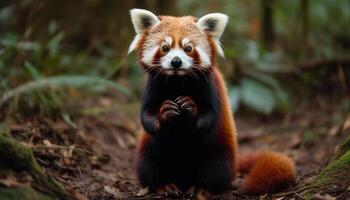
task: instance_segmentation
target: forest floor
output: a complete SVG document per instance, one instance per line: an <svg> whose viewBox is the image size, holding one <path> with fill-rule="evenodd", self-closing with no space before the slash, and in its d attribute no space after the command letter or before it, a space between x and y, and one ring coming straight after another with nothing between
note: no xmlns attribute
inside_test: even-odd
<svg viewBox="0 0 350 200"><path fill-rule="evenodd" d="M94 100L85 102L81 112L71 118L65 115L56 119L51 118L33 117L7 120L6 124L9 134L14 138L31 147L39 164L43 167L48 174L56 178L71 194L75 199L167 199L191 199L187 196L175 197L166 197L148 193L147 189L141 188L136 179L134 170L137 138L141 131L139 119L139 103L118 103L111 97L101 97ZM303 199L302 194L303 187L332 160L339 145L350 131L350 116L345 116L340 105L336 104L330 106L314 103L305 105L295 109L286 116L276 115L268 117L260 117L251 113L239 113L235 115L240 146L239 152L256 151L266 149L275 150L289 155L296 163L297 178L295 183L289 188L277 194L258 197L246 196L238 190L242 177L238 176L231 190L223 194L213 196L213 199L285 199ZM350 184L345 180L342 184L329 186L326 190L319 191L315 198L322 199L347 199L350 195ZM9 187L13 185L26 183L31 180L21 175L8 173L0 174L0 187Z"/></svg>

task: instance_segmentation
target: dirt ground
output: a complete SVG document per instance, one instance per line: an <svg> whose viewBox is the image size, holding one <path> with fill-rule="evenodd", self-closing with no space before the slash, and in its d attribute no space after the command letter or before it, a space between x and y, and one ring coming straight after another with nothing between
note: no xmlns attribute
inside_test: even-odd
<svg viewBox="0 0 350 200"><path fill-rule="evenodd" d="M13 119L6 122L11 136L32 147L38 162L48 173L62 183L73 196L78 199L92 199L96 200L113 199L187 199L194 198L184 195L179 197L163 196L148 193L147 189L139 187L134 171L137 138L141 130L139 119L139 103L120 103L109 97L101 97L85 104L79 113L71 117L65 115L56 119L31 117L26 119ZM231 190L223 194L213 196L213 199L302 199L302 189L324 167L331 161L341 141L350 131L350 118L343 113L341 105L329 107L315 103L305 105L294 110L286 116L278 115L267 117L258 116L254 114L242 112L235 115L237 125L240 147L239 152L257 151L265 149L275 150L291 156L296 163L297 169L297 178L295 183L289 188L277 194L263 196L259 197L247 196L240 192L239 187L242 177L238 177L234 182ZM350 187L349 182L345 182L341 185L332 185L325 191L319 191L318 199L350 199ZM7 180L11 174L0 178L0 184Z"/></svg>

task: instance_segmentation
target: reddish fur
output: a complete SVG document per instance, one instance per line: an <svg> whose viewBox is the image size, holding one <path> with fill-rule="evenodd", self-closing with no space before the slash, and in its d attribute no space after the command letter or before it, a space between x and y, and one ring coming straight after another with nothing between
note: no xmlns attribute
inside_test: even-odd
<svg viewBox="0 0 350 200"><path fill-rule="evenodd" d="M289 158L282 154L274 152L265 152L253 155L247 159L242 164L240 168L249 173L243 182L242 188L244 192L252 194L261 194L274 192L287 186L294 180L295 173L295 169L293 161Z"/></svg>
<svg viewBox="0 0 350 200"><path fill-rule="evenodd" d="M217 138L217 142L226 148L228 155L232 156L232 160L234 168L232 170L233 178L237 171L237 164L239 165L238 170L242 173L249 173L243 183L242 189L246 192L253 194L262 194L276 191L277 190L288 185L294 179L295 171L293 162L287 157L281 154L273 152L266 152L248 155L237 158L237 152L238 146L237 141L236 130L233 116L229 102L227 91L223 77L215 65L217 52L215 50L216 48L213 39L208 35L206 39L209 43L211 50L211 61L213 64L211 70L221 103L220 112L220 124L218 128ZM175 42L172 43L180 45L179 41L190 33L191 37L196 37L196 28L194 24L197 18L191 17L183 17L181 18L165 16L160 17L162 23L152 31L169 33ZM143 132L138 147L138 152L142 155L143 147L150 141L151 136L145 132ZM152 34L147 31L142 37L138 45L138 59L140 60L143 53L143 45L146 41L147 35ZM198 52L194 51L191 54L195 61L199 60ZM159 50L155 56L155 57L159 58L161 53ZM141 62L141 64L145 69L147 66ZM165 24L169 25L171 26L163 26Z"/></svg>
<svg viewBox="0 0 350 200"><path fill-rule="evenodd" d="M232 111L230 108L230 106L226 88L225 83L221 74L218 69L214 66L212 73L214 74L215 80L215 84L221 101L220 120L219 131L220 131L218 135L218 142L225 146L226 146L228 151L231 152L233 161L234 162L234 166L236 166L236 164L235 160L236 160L237 149L236 130L233 117ZM236 174L236 167L235 168L233 172L235 172L232 174Z"/></svg>
<svg viewBox="0 0 350 200"><path fill-rule="evenodd" d="M250 153L252 154L240 155L239 154L238 161L238 171L243 174L247 174L253 167L255 163L257 158L260 154L256 153Z"/></svg>

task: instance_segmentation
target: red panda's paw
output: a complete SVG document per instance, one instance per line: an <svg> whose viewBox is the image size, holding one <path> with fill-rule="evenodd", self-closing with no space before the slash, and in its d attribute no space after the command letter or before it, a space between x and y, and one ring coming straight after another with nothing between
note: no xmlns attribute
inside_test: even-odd
<svg viewBox="0 0 350 200"><path fill-rule="evenodd" d="M183 113L189 115L187 116L193 117L193 118L197 116L197 106L193 99L191 97L187 96L180 96L176 98L175 101L180 108Z"/></svg>
<svg viewBox="0 0 350 200"><path fill-rule="evenodd" d="M155 190L155 193L159 195L163 195L169 197L173 196L174 197L178 197L182 194L180 189L174 184L166 184L168 185L164 185L159 187Z"/></svg>
<svg viewBox="0 0 350 200"><path fill-rule="evenodd" d="M203 200L211 199L212 195L209 191L199 187L194 187L196 186L189 188L186 193L186 195L190 198L198 199Z"/></svg>
<svg viewBox="0 0 350 200"><path fill-rule="evenodd" d="M172 121L178 118L179 117L181 112L178 106L175 102L170 100L165 100L167 101L164 101L160 108L159 115L159 121L162 123L164 123Z"/></svg>

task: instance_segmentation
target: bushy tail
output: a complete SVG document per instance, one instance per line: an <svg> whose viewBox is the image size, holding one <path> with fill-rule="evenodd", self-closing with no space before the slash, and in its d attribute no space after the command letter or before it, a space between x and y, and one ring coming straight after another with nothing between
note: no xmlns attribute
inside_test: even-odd
<svg viewBox="0 0 350 200"><path fill-rule="evenodd" d="M240 156L239 161L239 171L243 174L247 174L243 182L242 186L242 190L247 193L256 195L275 192L287 186L294 181L295 175L295 169L294 162L289 158L283 154L274 152L268 151L264 152Z"/></svg>

